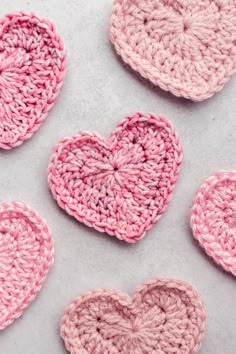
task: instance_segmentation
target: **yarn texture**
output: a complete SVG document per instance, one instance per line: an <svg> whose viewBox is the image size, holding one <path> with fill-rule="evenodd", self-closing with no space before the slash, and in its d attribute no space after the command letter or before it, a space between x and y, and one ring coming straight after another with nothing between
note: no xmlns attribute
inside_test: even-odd
<svg viewBox="0 0 236 354"><path fill-rule="evenodd" d="M86 133L80 132L72 137L61 140L54 149L48 168L48 185L61 208L81 222L100 231L131 243L138 241L153 225L161 216L169 203L173 189L177 180L182 160L182 149L175 132L169 122L163 118L148 114L137 113L126 118L123 122L119 123L116 129L107 140L100 138L94 133Z"/></svg>
<svg viewBox="0 0 236 354"><path fill-rule="evenodd" d="M3 204L0 207L0 330L4 329L20 316L25 308L34 300L42 285L46 277L49 268L53 261L53 243L49 229L43 220L31 209L25 205L14 202L13 203Z"/></svg>
<svg viewBox="0 0 236 354"><path fill-rule="evenodd" d="M191 210L190 222L194 237L198 240L200 244L205 250L208 255L219 265L229 272L236 276L236 171L219 171L205 181L198 191Z"/></svg>
<svg viewBox="0 0 236 354"><path fill-rule="evenodd" d="M175 95L196 101L200 101L206 99L222 89L236 69L236 4L235 0L151 0L115 0L110 21L110 38L117 52L127 64L144 77L148 79L154 84Z"/></svg>
<svg viewBox="0 0 236 354"><path fill-rule="evenodd" d="M206 322L206 316L204 306L198 293L188 284L178 280L163 278L157 278L144 285L131 297L113 290L95 290L79 297L67 307L61 321L61 335L70 354L119 354L194 354L199 351L204 333Z"/></svg>
<svg viewBox="0 0 236 354"><path fill-rule="evenodd" d="M56 30L54 25L48 21L40 18L33 13L17 12L5 16L0 22L0 148L9 149L21 145L22 142L30 138L34 132L38 130L58 96L65 75L66 61L64 47L61 38L57 35Z"/></svg>

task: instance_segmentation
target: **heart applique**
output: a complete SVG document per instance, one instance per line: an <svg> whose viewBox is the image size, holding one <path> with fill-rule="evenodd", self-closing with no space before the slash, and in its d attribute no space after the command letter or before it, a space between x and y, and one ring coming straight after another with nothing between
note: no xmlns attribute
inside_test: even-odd
<svg viewBox="0 0 236 354"><path fill-rule="evenodd" d="M16 319L20 317L24 309L34 300L42 285L46 277L49 268L53 261L53 243L49 229L43 220L37 216L35 212L25 205L13 202L8 204L2 204L0 207L0 330L4 329Z"/></svg>
<svg viewBox="0 0 236 354"><path fill-rule="evenodd" d="M137 113L128 117L116 127L115 132L111 134L108 140L104 140L93 133L79 133L72 137L61 140L54 149L48 168L48 183L54 197L62 208L81 222L100 231L131 243L138 241L153 224L158 220L165 210L171 197L173 189L177 180L182 160L182 149L176 134L168 121L161 117L156 117L150 114Z"/></svg>
<svg viewBox="0 0 236 354"><path fill-rule="evenodd" d="M200 244L205 250L208 255L219 265L229 272L236 276L236 171L219 171L205 181L198 191L191 209L191 213L190 222L194 237L198 240Z"/></svg>
<svg viewBox="0 0 236 354"><path fill-rule="evenodd" d="M205 330L206 318L204 306L198 293L187 283L173 279L163 278L158 278L146 284L137 291L132 298L127 295L111 290L95 290L79 297L68 306L61 320L61 335L70 354L105 354L168 354L194 354L199 351Z"/></svg>
<svg viewBox="0 0 236 354"><path fill-rule="evenodd" d="M18 12L7 15L0 22L0 148L9 149L21 145L23 141L30 138L34 132L38 130L58 96L65 74L65 53L63 44L61 39L57 34L54 25L48 21L42 19L31 13Z"/></svg>
<svg viewBox="0 0 236 354"><path fill-rule="evenodd" d="M222 89L236 69L236 2L231 0L190 0L115 0L110 23L110 38L113 43L118 54L122 57L123 61L130 65L133 69L159 87L176 95L195 101L200 101L206 99Z"/></svg>

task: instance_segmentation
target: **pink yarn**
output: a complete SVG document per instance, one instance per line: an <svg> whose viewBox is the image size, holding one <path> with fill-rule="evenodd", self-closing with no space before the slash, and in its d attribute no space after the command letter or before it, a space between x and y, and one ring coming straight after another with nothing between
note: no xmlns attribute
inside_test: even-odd
<svg viewBox="0 0 236 354"><path fill-rule="evenodd" d="M62 208L81 222L100 231L128 242L133 243L143 237L145 233L161 216L165 210L170 200L174 186L177 180L182 160L182 149L176 134L168 121L161 117L156 117L151 114L137 113L126 118L123 122L119 123L114 133L111 134L108 140L104 140L93 133L79 133L71 138L66 138L60 141L54 149L48 169L48 183L54 197Z"/></svg>
<svg viewBox="0 0 236 354"><path fill-rule="evenodd" d="M9 149L21 145L24 140L29 139L36 130L38 130L58 96L65 73L65 54L63 44L61 39L57 34L54 25L48 21L41 19L32 13L17 12L6 16L0 20L0 148Z"/></svg>
<svg viewBox="0 0 236 354"><path fill-rule="evenodd" d="M110 23L110 38L114 45L117 52L122 58L127 63L136 71L155 84L177 96L181 96L196 101L201 101L211 96L221 89L236 69L236 2L232 0L148 0L115 0Z"/></svg>
<svg viewBox="0 0 236 354"><path fill-rule="evenodd" d="M132 298L124 294L111 290L95 290L79 297L68 306L61 320L61 335L70 354L120 354L194 354L198 352L205 331L206 317L204 306L198 293L187 283L173 279L159 278L145 284L136 292Z"/></svg>
<svg viewBox="0 0 236 354"><path fill-rule="evenodd" d="M45 223L35 212L25 205L13 202L14 203L4 204L0 205L0 330L4 329L20 316L25 308L34 300L42 285L48 272L49 267L53 261L53 243L49 229Z"/></svg>
<svg viewBox="0 0 236 354"><path fill-rule="evenodd" d="M205 250L208 255L213 258L215 262L223 267L227 271L236 276L236 171L221 171L208 178L200 188L193 203L190 221L194 237L198 240L200 244Z"/></svg>

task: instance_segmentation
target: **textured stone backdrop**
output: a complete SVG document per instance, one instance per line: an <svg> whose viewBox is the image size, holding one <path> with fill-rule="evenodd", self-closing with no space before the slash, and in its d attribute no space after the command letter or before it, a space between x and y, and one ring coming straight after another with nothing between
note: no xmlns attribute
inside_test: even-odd
<svg viewBox="0 0 236 354"><path fill-rule="evenodd" d="M66 352L59 336L59 320L64 309L76 296L93 288L102 287L110 287L129 293L142 282L157 276L172 276L189 282L199 290L207 307L208 321L207 332L200 354L236 354L235 328L236 318L236 279L225 273L208 258L193 239L189 227L189 208L195 192L202 182L214 172L221 169L236 169L236 118L236 76L226 85L222 92L210 99L201 103L193 103L178 99L167 93L155 88L125 67L116 56L108 39L108 22L113 0L0 0L0 15L19 10L32 11L54 22L66 46L68 55L68 70L65 82L58 101L39 131L19 148L8 152L0 151L0 203L14 200L28 203L45 219L52 230L55 243L55 263L42 290L35 301L15 323L0 333L0 354L62 354ZM47 187L46 170L52 148L60 138L71 135L80 130L95 131L106 137L119 121L127 114L135 111L150 112L164 116L173 123L180 137L184 150L184 161L181 175L168 210L143 240L136 245L128 245L101 234L76 222L60 209L54 201Z"/></svg>

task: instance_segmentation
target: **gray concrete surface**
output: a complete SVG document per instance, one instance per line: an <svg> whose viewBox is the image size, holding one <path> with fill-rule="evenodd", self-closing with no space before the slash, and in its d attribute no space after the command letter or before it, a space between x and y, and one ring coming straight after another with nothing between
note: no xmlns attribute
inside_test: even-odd
<svg viewBox="0 0 236 354"><path fill-rule="evenodd" d="M211 261L193 240L189 227L189 209L193 196L203 180L216 171L222 169L235 169L236 109L235 91L236 87L236 76L227 84L222 92L210 99L201 103L193 103L178 99L171 95L153 87L125 67L115 54L107 36L108 21L113 0L30 0L0 0L0 16L12 11L20 10L31 11L54 22L65 43L68 55L68 73L59 100L38 132L20 148L8 152L0 151L0 203L15 200L29 204L45 219L52 230L55 243L55 263L42 290L35 301L15 323L0 333L0 354L66 354L64 346L59 336L59 320L64 309L70 301L80 294L94 288L101 287L113 288L129 293L142 282L157 276L172 276L189 282L197 288L202 295L207 309L208 320L207 331L200 354L236 354L236 282L233 276L226 274ZM47 187L46 176L47 163L53 147L60 138L71 135L80 130L95 131L106 137L126 114L137 111L151 112L165 116L173 123L180 137L184 150L184 162L179 182L168 210L142 241L136 245L127 245L101 234L78 223L61 211L53 199Z"/></svg>

